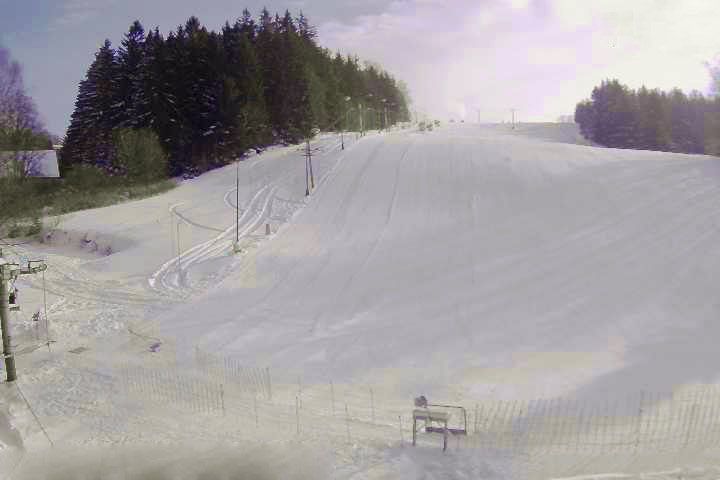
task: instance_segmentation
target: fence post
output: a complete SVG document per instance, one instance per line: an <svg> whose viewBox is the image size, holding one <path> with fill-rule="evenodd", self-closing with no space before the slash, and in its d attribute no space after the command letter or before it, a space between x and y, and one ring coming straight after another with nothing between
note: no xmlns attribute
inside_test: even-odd
<svg viewBox="0 0 720 480"><path fill-rule="evenodd" d="M349 444L351 442L350 429L349 421L350 423L349 414L347 403L345 403L346 423L347 435Z"/></svg>
<svg viewBox="0 0 720 480"><path fill-rule="evenodd" d="M496 404L494 410L493 408L493 413L492 417L489 422L488 426L488 430L490 434L491 441L497 441L497 434L495 431L495 426L498 413L502 405L501 401L497 400L499 401L495 401Z"/></svg>
<svg viewBox="0 0 720 480"><path fill-rule="evenodd" d="M257 396L254 396L254 409L256 424L256 428L259 428L259 418L257 400ZM297 413L298 417L298 434L299 432L299 413Z"/></svg>
<svg viewBox="0 0 720 480"><path fill-rule="evenodd" d="M691 427L696 415L697 404L693 403L692 408L691 406L690 420L688 423L688 427L686 432L686 436L685 440L684 447L687 447L688 444L690 439L691 433Z"/></svg>
<svg viewBox="0 0 720 480"><path fill-rule="evenodd" d="M567 439L571 436L571 429L573 421L571 417L571 413L572 409L571 405L573 402L568 399L565 403L565 408L566 406L564 417L560 429L560 440L565 442L563 445L566 451L568 450L570 446Z"/></svg>
<svg viewBox="0 0 720 480"><path fill-rule="evenodd" d="M220 397L220 402L222 411L222 415L225 416L226 415L224 399L224 389L223 384L220 384L220 393L219 391Z"/></svg>
<svg viewBox="0 0 720 480"><path fill-rule="evenodd" d="M642 426L643 408L644 392L642 389L640 393L638 412L638 418L636 431L636 435L635 450L637 451L641 438L641 428Z"/></svg>
<svg viewBox="0 0 720 480"><path fill-rule="evenodd" d="M331 395L332 413L333 417L335 417L335 405L334 386L332 380L330 382Z"/></svg>
<svg viewBox="0 0 720 480"><path fill-rule="evenodd" d="M474 434L477 434L478 420L478 404L477 401L475 407L474 426Z"/></svg>
<svg viewBox="0 0 720 480"><path fill-rule="evenodd" d="M605 399L604 405L598 404L598 423L599 421L598 430L598 439L596 442L600 454L604 453L605 438L608 416L608 401L609 400Z"/></svg>
<svg viewBox="0 0 720 480"><path fill-rule="evenodd" d="M272 400L272 389L271 382L270 369L268 365L265 370L267 382L268 398L270 400Z"/></svg>
<svg viewBox="0 0 720 480"><path fill-rule="evenodd" d="M707 442L712 442L715 436L716 427L717 419L717 405L716 386L712 385L707 387L709 388L710 402L712 406L712 409L709 414L709 424Z"/></svg>
<svg viewBox="0 0 720 480"><path fill-rule="evenodd" d="M206 413L211 413L212 406L211 405L209 388L207 384L201 384L201 389L205 406Z"/></svg>
<svg viewBox="0 0 720 480"><path fill-rule="evenodd" d="M548 420L549 426L546 440L549 449L554 450L560 427L560 398L551 398L547 405L548 415Z"/></svg>
<svg viewBox="0 0 720 480"><path fill-rule="evenodd" d="M650 428L654 425L652 421L653 417L652 407L655 407L655 416L657 421L658 396L652 392L648 392L648 396L646 406L645 419L646 421L644 437L645 449L651 449L655 442L655 434L657 429L656 425L654 429ZM655 397L655 402L653 402L653 397Z"/></svg>
<svg viewBox="0 0 720 480"><path fill-rule="evenodd" d="M698 430L698 426L700 419L700 414L702 410L702 405L698 403L700 396L698 390L699 386L695 388L693 404L695 407L695 411L694 420L692 423L691 429L693 437L693 442L697 443Z"/></svg>
<svg viewBox="0 0 720 480"><path fill-rule="evenodd" d="M209 386L206 382L202 387L204 398L205 403L206 413L210 414L212 411L211 393L210 390Z"/></svg>
<svg viewBox="0 0 720 480"><path fill-rule="evenodd" d="M712 405L712 399L709 400L709 385L703 385L702 406L702 410L703 414L700 423L704 429L700 432L704 441L706 441L708 437L708 430L710 430L710 422L709 417L711 417L709 404Z"/></svg>
<svg viewBox="0 0 720 480"><path fill-rule="evenodd" d="M506 440L503 444L508 448L512 448L515 442L514 433L514 418L516 410L517 400L513 402L508 418L507 426L506 431L507 431L506 436Z"/></svg>
<svg viewBox="0 0 720 480"><path fill-rule="evenodd" d="M690 419L689 410L690 410L687 405L687 394L684 393L682 397L682 404L681 402L682 410L682 414L681 412L682 419L681 421L682 425L681 429L682 435L685 439L686 443L689 436L689 417Z"/></svg>
<svg viewBox="0 0 720 480"><path fill-rule="evenodd" d="M581 437L583 432L583 425L582 425L584 417L585 409L585 405L580 403L578 410L578 414L577 431L576 437L575 454L580 450Z"/></svg>

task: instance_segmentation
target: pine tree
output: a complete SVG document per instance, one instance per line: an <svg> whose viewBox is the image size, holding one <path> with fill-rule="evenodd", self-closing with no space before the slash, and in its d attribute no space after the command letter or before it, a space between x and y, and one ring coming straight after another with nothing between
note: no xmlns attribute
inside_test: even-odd
<svg viewBox="0 0 720 480"><path fill-rule="evenodd" d="M140 22L136 20L130 27L117 52L118 72L118 91L117 100L113 106L112 115L114 126L118 128L130 127L134 128L139 126L138 111L138 105L144 101L141 97L142 93L141 78L141 66L145 52L145 34L144 29Z"/></svg>
<svg viewBox="0 0 720 480"><path fill-rule="evenodd" d="M690 105L687 97L681 90L677 89L672 90L669 97L670 101L671 134L672 138L671 150L677 152L688 152L692 150L692 145L691 132L692 128L691 123L691 114Z"/></svg>
<svg viewBox="0 0 720 480"><path fill-rule="evenodd" d="M223 30L223 48L225 55L222 106L223 116L225 124L226 148L233 155L242 154L247 148L263 146L268 140L269 134L268 122L264 99L261 72L252 43L248 35L246 25L243 20L232 27L227 24Z"/></svg>
<svg viewBox="0 0 720 480"><path fill-rule="evenodd" d="M182 123L181 116L177 106L177 100L173 94L172 79L176 78L177 73L174 69L174 65L169 61L168 48L162 36L157 29L149 33L145 42L145 54L140 67L140 94L136 103L137 127L144 128L150 128L155 131L166 153L171 153L173 149L173 137L178 134L176 126ZM176 164L170 164L170 173L175 174L180 173Z"/></svg>
<svg viewBox="0 0 720 480"><path fill-rule="evenodd" d="M252 16L248 9L244 9L242 13L242 17L239 21L240 33L245 35L254 47L257 39L257 33L258 29L256 24L252 17ZM267 14L269 17L269 12Z"/></svg>
<svg viewBox="0 0 720 480"><path fill-rule="evenodd" d="M63 156L65 164L73 164L80 163L99 166L107 171L112 171L113 160L112 131L113 126L112 108L117 99L118 73L114 50L107 39L96 55L94 62L90 67L85 79L80 83L78 96L65 142Z"/></svg>

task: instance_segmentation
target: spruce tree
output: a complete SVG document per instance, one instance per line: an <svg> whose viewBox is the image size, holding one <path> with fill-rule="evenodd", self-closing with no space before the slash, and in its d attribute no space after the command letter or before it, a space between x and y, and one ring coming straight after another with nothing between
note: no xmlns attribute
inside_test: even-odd
<svg viewBox="0 0 720 480"><path fill-rule="evenodd" d="M141 79L142 72L141 68L145 52L145 31L140 22L136 20L130 27L117 52L118 70L118 93L117 100L113 105L113 110L112 114L114 126L120 128L129 127L134 128L139 126L139 104L143 103Z"/></svg>
<svg viewBox="0 0 720 480"><path fill-rule="evenodd" d="M135 105L137 118L136 126L142 128L151 128L157 135L166 153L173 153L173 139L177 133L177 125L182 124L181 115L177 106L177 100L173 93L172 82L177 74L171 61L165 41L157 28L149 33L145 42L145 54L140 69L140 83L138 100ZM178 174L180 169L172 161L169 165L169 173ZM171 160L174 155L169 155Z"/></svg>
<svg viewBox="0 0 720 480"><path fill-rule="evenodd" d="M112 130L113 126L112 108L117 99L118 79L118 72L114 51L108 39L96 54L94 61L90 67L84 80L80 83L78 96L75 108L71 118L71 124L68 130L63 154L64 162L72 164L80 163L98 166L111 173L113 160Z"/></svg>

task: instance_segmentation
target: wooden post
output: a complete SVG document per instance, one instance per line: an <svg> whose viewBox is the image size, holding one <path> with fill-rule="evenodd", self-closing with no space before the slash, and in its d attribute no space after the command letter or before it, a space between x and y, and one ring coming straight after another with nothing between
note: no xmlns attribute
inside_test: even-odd
<svg viewBox="0 0 720 480"><path fill-rule="evenodd" d="M268 400L272 400L272 386L270 372L270 368L266 366L265 371L267 382L267 383Z"/></svg>
<svg viewBox="0 0 720 480"><path fill-rule="evenodd" d="M474 424L474 434L477 434L478 425L478 421L479 413L478 415L479 409L478 411L479 406L477 402L476 403L475 407Z"/></svg>
<svg viewBox="0 0 720 480"><path fill-rule="evenodd" d="M687 447L690 441L692 424L694 423L696 415L697 408L697 404L693 403L690 414L690 419L687 425L684 447Z"/></svg>
<svg viewBox="0 0 720 480"><path fill-rule="evenodd" d="M255 418L256 428L259 428L259 417L258 413L257 396L254 396L254 408ZM299 417L298 419L298 434L299 432Z"/></svg>
<svg viewBox="0 0 720 480"><path fill-rule="evenodd" d="M351 441L350 430L349 421L350 423L349 414L349 413L347 404L345 404L346 422L347 435L348 439L348 443L352 442ZM413 446L414 444L414 438L413 440Z"/></svg>
<svg viewBox="0 0 720 480"><path fill-rule="evenodd" d="M580 400L575 400L575 417L576 419L575 424L577 428L577 432L575 438L575 451L577 452L579 448L580 438L582 427L582 423L584 412L584 406Z"/></svg>
<svg viewBox="0 0 720 480"><path fill-rule="evenodd" d="M332 381L330 381L331 396L332 414L334 418L335 416L335 401L334 390L334 386Z"/></svg>
<svg viewBox="0 0 720 480"><path fill-rule="evenodd" d="M219 397L222 414L224 416L226 415L224 399L224 389L223 384L220 384Z"/></svg>
<svg viewBox="0 0 720 480"><path fill-rule="evenodd" d="M640 394L638 412L638 418L636 431L636 435L635 450L637 450L641 439L641 432L643 413L643 404L645 392L641 390Z"/></svg>

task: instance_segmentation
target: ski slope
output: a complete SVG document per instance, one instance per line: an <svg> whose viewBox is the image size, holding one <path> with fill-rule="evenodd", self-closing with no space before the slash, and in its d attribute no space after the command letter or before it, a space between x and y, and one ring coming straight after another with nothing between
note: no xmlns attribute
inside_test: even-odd
<svg viewBox="0 0 720 480"><path fill-rule="evenodd" d="M332 382L347 387L375 384L379 403L410 409L413 396L470 406L480 399L537 399L564 395L593 400L614 399L640 391L667 392L692 383L717 383L718 303L715 299L720 269L720 163L713 157L608 149L572 144L579 137L568 125L461 125L424 132L404 130L351 138L343 151L335 135L314 141L316 190L306 199L304 161L297 147L276 148L240 163L240 215L238 228L243 254L231 255L235 234L235 165L214 171L154 198L74 214L64 219L48 243L14 246L15 255L48 258L46 283L54 351L33 350L34 332L18 318L17 342L29 353L17 357L23 390L52 436L73 443L112 443L195 435L209 440L223 438L223 424L193 426L160 409L138 410L109 393L117 362L189 366L197 349L248 365L269 366L277 383L308 391ZM427 478L456 478L478 474L507 478L505 459L480 458L466 450L453 455L459 470L447 470L447 457L424 457L398 449L378 450L358 461L356 449L332 446L343 468L335 477L418 478L420 465L436 473ZM0 418L0 426L12 422L29 448L40 448L45 440L16 396ZM27 313L41 306L42 280L34 277L20 285ZM79 420L102 404L112 406L103 418ZM391 465L384 473L372 474L372 463ZM394 432L379 434L387 445L397 440ZM328 421L328 426L342 432L345 424ZM365 441L377 447L370 429ZM13 430L3 437L19 443ZM81 354L68 353L79 346L88 350ZM151 343L160 345L156 353L147 352ZM270 427L270 437L286 434Z"/></svg>
<svg viewBox="0 0 720 480"><path fill-rule="evenodd" d="M160 317L161 335L200 345L203 349L302 373L310 382L344 378L387 379L407 387L407 395L451 387L455 396L483 396L493 393L505 398L533 398L557 392L596 396L604 392L669 391L683 383L715 380L713 337L718 308L714 293L718 270L718 162L708 157L603 149L540 141L511 132L467 126L426 133L406 133L366 138L350 149L328 181L280 234L203 299Z"/></svg>

